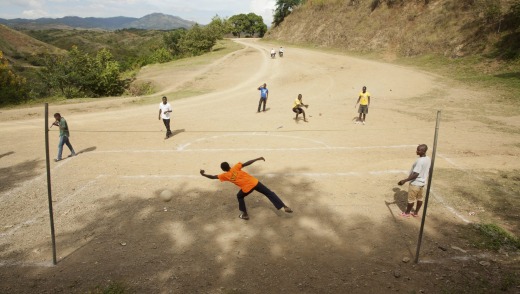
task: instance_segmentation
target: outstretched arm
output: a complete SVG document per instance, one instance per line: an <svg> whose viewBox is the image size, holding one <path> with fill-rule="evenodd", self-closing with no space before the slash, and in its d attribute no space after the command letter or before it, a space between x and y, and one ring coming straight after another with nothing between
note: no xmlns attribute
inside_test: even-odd
<svg viewBox="0 0 520 294"><path fill-rule="evenodd" d="M209 175L205 174L205 171L201 169L200 172L201 175L207 178L212 179L218 179L218 176L214 175Z"/></svg>
<svg viewBox="0 0 520 294"><path fill-rule="evenodd" d="M257 158L252 160L250 160L242 164L242 167L245 167L250 165L255 162L259 160L261 160L265 161L266 160L262 157Z"/></svg>

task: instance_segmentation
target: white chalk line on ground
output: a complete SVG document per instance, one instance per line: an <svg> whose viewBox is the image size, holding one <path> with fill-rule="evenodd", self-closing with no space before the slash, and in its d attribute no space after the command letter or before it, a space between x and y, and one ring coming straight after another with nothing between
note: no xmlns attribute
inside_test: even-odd
<svg viewBox="0 0 520 294"><path fill-rule="evenodd" d="M442 154L440 154L438 155L450 164L458 169L459 170L468 173L468 168L465 167L461 165L456 163L450 158L449 158ZM483 180L482 178L471 173L471 176L479 180Z"/></svg>
<svg viewBox="0 0 520 294"><path fill-rule="evenodd" d="M396 149L405 148L416 147L416 145L396 145L392 146L363 146L341 147L305 147L301 148L293 147L269 148L212 148L190 149L180 149L144 150L109 150L88 152L91 153L166 153L189 152L220 152L227 151L231 152L238 151L310 151L333 150L356 150L379 149Z"/></svg>
<svg viewBox="0 0 520 294"><path fill-rule="evenodd" d="M32 185L33 183L46 180L47 173L42 173L42 174L24 182L19 186L5 192L0 195L0 201L5 201L8 197L12 197L16 195L19 191L27 190L27 186ZM58 163L53 169L53 170L57 170L68 163L70 159L66 160L64 160ZM46 182L45 185L47 185Z"/></svg>
<svg viewBox="0 0 520 294"><path fill-rule="evenodd" d="M434 192L433 189L430 188L430 192L432 192L432 196L441 204L445 207L453 214L464 222L466 223L470 223L472 222L468 220L454 208L446 203L446 202L442 196L438 192Z"/></svg>
<svg viewBox="0 0 520 294"><path fill-rule="evenodd" d="M375 176L379 175L396 174L406 174L409 172L405 170L384 170L382 171L354 172L345 172L323 173L262 173L264 174L253 173L252 175L256 177L276 178L285 177L309 177L313 178L320 177L341 177L358 176L371 175ZM200 179L201 175L199 174L195 175L183 174L185 175L178 174L176 175L135 175L119 176L119 178L124 179L189 179L193 178Z"/></svg>
<svg viewBox="0 0 520 294"><path fill-rule="evenodd" d="M4 261L0 261L0 267L16 266L29 267L52 267L54 266L52 262L32 262L14 261L10 261L6 260Z"/></svg>
<svg viewBox="0 0 520 294"><path fill-rule="evenodd" d="M217 140L228 137L249 136L259 136L278 137L283 138L296 139L302 141L309 141L316 144L325 146L326 147L330 147L329 145L321 141L306 138L297 136L291 136L274 134L266 133L257 133L256 132L247 134L241 133L234 133L221 135L217 135L206 137L199 138L191 142L186 143L179 146L177 148L178 151L182 151L191 145L199 142L213 140Z"/></svg>
<svg viewBox="0 0 520 294"><path fill-rule="evenodd" d="M17 231L24 226L32 224L37 222L37 219L46 217L48 215L48 211L45 211L38 214L34 215L34 217L13 227L9 231L0 234L0 241L3 237L12 236ZM87 188L93 185L97 182L99 178L105 177L105 175L98 175L95 179L88 182L77 190L72 194L69 194L63 198L64 199L52 206L55 208L53 210L61 206L70 199L74 199L76 195L77 195Z"/></svg>
<svg viewBox="0 0 520 294"><path fill-rule="evenodd" d="M27 267L50 267L55 266L50 262L32 262L16 261L0 260L0 267L18 266ZM26 225L29 225L36 222L38 218L43 218L47 215L47 211L38 214L29 220L28 220L13 227L12 229L5 233L0 234L0 240L4 241L4 237L13 236L18 230ZM100 178L106 177L106 175L100 174L95 179L88 182L77 190L72 194L68 194L63 200L57 203L53 206L56 208L63 205L67 200L72 199L87 188L94 185Z"/></svg>

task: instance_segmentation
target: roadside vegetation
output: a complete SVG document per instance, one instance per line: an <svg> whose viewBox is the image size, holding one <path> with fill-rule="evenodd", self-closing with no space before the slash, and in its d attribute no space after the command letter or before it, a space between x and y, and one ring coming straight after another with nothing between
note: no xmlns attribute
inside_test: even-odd
<svg viewBox="0 0 520 294"><path fill-rule="evenodd" d="M145 95L153 91L153 86L145 84L134 84L135 76L143 66L171 61L206 54L214 50L218 41L229 35L250 37L262 35L268 30L261 16L252 13L236 15L228 19L215 16L208 25L202 26L197 24L189 29L179 29L168 31L153 31L133 29L118 30L113 32L94 30L28 30L21 34L5 27L0 27L0 34L7 32L17 40L18 45L7 42L0 42L0 107L38 101L51 98L58 99L62 97L68 99L90 97L111 97L125 95ZM18 51L16 47L31 42L35 39L47 46L61 48L62 51L45 48L38 52L31 48ZM10 56L4 56L2 50L7 50Z"/></svg>

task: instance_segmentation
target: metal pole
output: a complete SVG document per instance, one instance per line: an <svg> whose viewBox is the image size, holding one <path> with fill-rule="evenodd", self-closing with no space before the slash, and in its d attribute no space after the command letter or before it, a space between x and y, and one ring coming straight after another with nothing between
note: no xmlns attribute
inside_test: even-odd
<svg viewBox="0 0 520 294"><path fill-rule="evenodd" d="M49 144L48 109L48 103L45 103L45 136L46 158L47 182L48 194L49 214L50 218L51 234L52 243L53 257L53 264L55 265L57 264L56 249L55 235L53 215L52 199L51 184L50 164L49 149Z"/></svg>
<svg viewBox="0 0 520 294"><path fill-rule="evenodd" d="M433 174L435 158L437 146L437 142L441 113L440 109L437 113L436 125L435 129L434 142L431 161L431 165L430 167L427 187L425 199L421 224L419 235L417 248L415 256L415 263L417 264L419 261L419 256L425 222L428 203L430 191Z"/></svg>

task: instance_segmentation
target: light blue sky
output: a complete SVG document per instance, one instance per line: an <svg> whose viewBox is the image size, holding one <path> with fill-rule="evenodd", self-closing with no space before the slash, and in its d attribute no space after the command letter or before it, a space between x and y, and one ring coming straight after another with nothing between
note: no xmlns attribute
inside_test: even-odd
<svg viewBox="0 0 520 294"><path fill-rule="evenodd" d="M140 18L148 14L157 12L177 16L187 20L195 21L201 24L208 24L213 16L229 17L236 14L252 12L262 16L268 27L272 21L272 14L276 0L0 0L0 18L8 19L21 18L32 19L45 17L52 18L58 18L66 16L93 17L106 17L123 16Z"/></svg>

